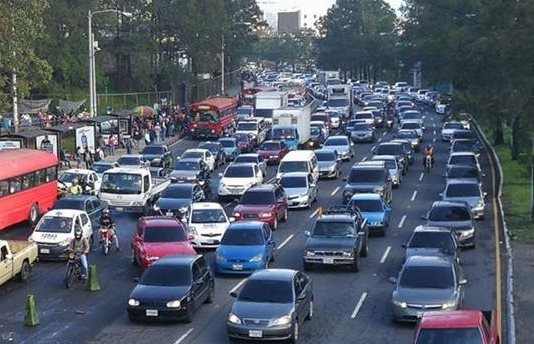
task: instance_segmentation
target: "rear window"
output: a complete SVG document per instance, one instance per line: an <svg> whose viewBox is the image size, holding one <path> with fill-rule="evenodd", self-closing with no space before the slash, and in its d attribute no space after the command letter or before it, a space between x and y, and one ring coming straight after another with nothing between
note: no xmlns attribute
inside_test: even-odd
<svg viewBox="0 0 534 344"><path fill-rule="evenodd" d="M225 172L224 177L227 178L247 178L252 177L254 176L254 172L252 167L250 166L229 166Z"/></svg>
<svg viewBox="0 0 534 344"><path fill-rule="evenodd" d="M241 204L265 205L269 205L274 203L275 202L274 193L270 191L249 191L244 193L240 201Z"/></svg>
<svg viewBox="0 0 534 344"><path fill-rule="evenodd" d="M437 329L422 329L419 334L415 344L479 344L483 343L480 331L476 328L458 328L446 329L439 328Z"/></svg>
<svg viewBox="0 0 534 344"><path fill-rule="evenodd" d="M351 170L348 180L349 183L374 183L383 182L385 179L384 175L384 171L380 169L360 169L356 168Z"/></svg>
<svg viewBox="0 0 534 344"><path fill-rule="evenodd" d="M467 183L462 183L460 184L449 184L447 188L445 193L446 197L477 197L481 196L480 188L479 188L478 184L474 183L469 184Z"/></svg>
<svg viewBox="0 0 534 344"><path fill-rule="evenodd" d="M404 154L403 148L401 144L394 144L389 145L379 145L376 150L375 153L377 155L395 155L399 156Z"/></svg>

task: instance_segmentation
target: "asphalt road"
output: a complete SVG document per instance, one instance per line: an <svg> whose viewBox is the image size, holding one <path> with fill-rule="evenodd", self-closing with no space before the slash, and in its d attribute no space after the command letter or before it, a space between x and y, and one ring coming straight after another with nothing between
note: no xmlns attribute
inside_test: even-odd
<svg viewBox="0 0 534 344"><path fill-rule="evenodd" d="M229 291L240 286L241 277L217 277L215 303L201 307L191 324L133 324L128 321L126 310L127 297L135 285L134 278L140 275L139 269L131 264L129 243L135 228L136 219L133 215L115 214L122 250L104 257L97 249L89 257L89 263L97 265L102 291L94 293L86 291L81 283L66 291L63 284L65 264L44 262L37 264L29 281L23 285L12 281L0 288L0 341L19 343L156 343L227 343L225 323L233 299L229 295ZM393 287L387 279L398 274L403 256L402 244L407 241L413 228L423 223L421 219L444 186L443 171L448 152L448 144L441 141L439 134L442 123L440 115L429 113L426 118L425 144L435 140L436 166L427 174L422 174L421 155L417 157L399 188L394 190L392 219L386 236L370 238L368 257L362 260L360 273L352 273L337 269L319 269L310 273L314 284L315 308L314 319L304 324L301 330L301 343L409 343L414 326L393 324L391 320L390 298ZM462 251L461 259L468 281L464 308L492 309L494 305L495 282L492 203L487 201L486 220L477 223L477 249ZM291 211L287 223L282 223L274 234L278 249L278 256L272 267L302 269L302 256L306 239L302 232L310 228L317 214L317 207L327 207L340 203L344 182L340 180L319 181L320 194L319 201L312 209ZM33 328L23 327L26 294L35 294L39 311L40 325ZM344 176L355 161L369 158L375 144L355 144L356 159L342 165ZM1 238L26 239L30 232L28 227L20 226L0 233ZM493 194L488 156L482 153L482 166L487 175L483 181L489 201ZM174 153L179 154L189 148L197 146L198 142L185 140L173 146ZM380 132L380 141L387 141L392 134ZM275 175L275 167L269 167L267 180ZM203 251L212 263L214 259L213 251ZM213 187L216 195L218 176L214 173ZM228 204L225 208L231 213L235 204Z"/></svg>

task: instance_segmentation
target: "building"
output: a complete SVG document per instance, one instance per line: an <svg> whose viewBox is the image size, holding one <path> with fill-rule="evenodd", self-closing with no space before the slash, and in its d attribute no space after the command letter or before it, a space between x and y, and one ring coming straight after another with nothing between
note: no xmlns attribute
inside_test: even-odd
<svg viewBox="0 0 534 344"><path fill-rule="evenodd" d="M279 12L278 14L277 27L278 33L299 33L301 26L301 15L300 11L295 11L293 12Z"/></svg>

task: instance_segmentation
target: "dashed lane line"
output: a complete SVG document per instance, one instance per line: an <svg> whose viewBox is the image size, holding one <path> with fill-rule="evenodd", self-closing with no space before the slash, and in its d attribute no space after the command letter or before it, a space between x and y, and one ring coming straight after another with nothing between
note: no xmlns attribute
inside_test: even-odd
<svg viewBox="0 0 534 344"><path fill-rule="evenodd" d="M339 191L340 187L338 186L336 189L335 188L331 194L331 196L333 196Z"/></svg>
<svg viewBox="0 0 534 344"><path fill-rule="evenodd" d="M318 214L319 210L319 208L317 208L309 217L310 219L314 217Z"/></svg>
<svg viewBox="0 0 534 344"><path fill-rule="evenodd" d="M183 335L178 338L173 344L179 344L183 342L187 337L187 336L195 329L191 328L190 329L186 331Z"/></svg>
<svg viewBox="0 0 534 344"><path fill-rule="evenodd" d="M231 294L232 293L237 291L244 283L247 279L248 278L243 278L242 280L231 289L229 293Z"/></svg>
<svg viewBox="0 0 534 344"><path fill-rule="evenodd" d="M367 297L367 292L363 292L351 316L352 319L355 319L362 307L364 302Z"/></svg>
<svg viewBox="0 0 534 344"><path fill-rule="evenodd" d="M399 223L398 228L402 228L407 217L407 215L403 215Z"/></svg>
<svg viewBox="0 0 534 344"><path fill-rule="evenodd" d="M418 191L416 190L415 190L412 195L411 199L409 200L413 202L415 199L417 195Z"/></svg>
<svg viewBox="0 0 534 344"><path fill-rule="evenodd" d="M366 156L362 158L362 161L366 161L367 160L367 156Z"/></svg>
<svg viewBox="0 0 534 344"><path fill-rule="evenodd" d="M279 250L283 248L290 240L294 238L295 234L292 234L286 238L277 248Z"/></svg>
<svg viewBox="0 0 534 344"><path fill-rule="evenodd" d="M422 172L419 178L420 183L422 181L424 177L424 173Z"/></svg>
<svg viewBox="0 0 534 344"><path fill-rule="evenodd" d="M386 260L391 250L391 246L388 246L385 251L380 261L380 264L383 264Z"/></svg>

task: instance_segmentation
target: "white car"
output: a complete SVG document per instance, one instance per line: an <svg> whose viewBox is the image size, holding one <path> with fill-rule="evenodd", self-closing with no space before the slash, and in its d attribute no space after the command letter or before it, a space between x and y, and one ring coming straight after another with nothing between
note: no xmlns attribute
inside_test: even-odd
<svg viewBox="0 0 534 344"><path fill-rule="evenodd" d="M401 130L407 130L405 129L415 130L418 136L421 138L423 137L423 130L424 128L422 124L419 120L403 120L399 128Z"/></svg>
<svg viewBox="0 0 534 344"><path fill-rule="evenodd" d="M264 176L260 169L256 163L231 163L220 176L221 177L218 188L218 196L220 201L228 199L234 200L235 198L239 198L246 190L255 185L259 185L263 183Z"/></svg>
<svg viewBox="0 0 534 344"><path fill-rule="evenodd" d="M310 127L316 127L320 129L323 133L323 134L326 139L329 135L329 129L325 124L323 121L311 121L310 123Z"/></svg>
<svg viewBox="0 0 534 344"><path fill-rule="evenodd" d="M209 150L201 148L196 148L192 149L189 149L184 152L180 157L180 159L193 158L201 158L206 163L209 168L210 172L214 170L215 166L215 158L211 152Z"/></svg>
<svg viewBox="0 0 534 344"><path fill-rule="evenodd" d="M267 172L267 166L266 162L263 158L262 156L257 153L244 153L246 154L241 154L236 157L234 161L234 163L256 163L263 174L265 176Z"/></svg>
<svg viewBox="0 0 534 344"><path fill-rule="evenodd" d="M351 147L355 144L345 135L338 136L332 136L327 139L323 144L322 149L336 152L337 156L343 160L348 161L354 157L354 153Z"/></svg>
<svg viewBox="0 0 534 344"><path fill-rule="evenodd" d="M59 174L58 179L60 186L66 189L70 188L74 179L78 180L79 183L84 183L85 187L84 193L85 192L96 195L100 189L101 185L101 179L95 171L86 169L69 169L64 171L60 171Z"/></svg>
<svg viewBox="0 0 534 344"><path fill-rule="evenodd" d="M439 114L445 114L446 112L446 108L447 108L446 104L443 104L438 101L437 101L435 105L435 112Z"/></svg>
<svg viewBox="0 0 534 344"><path fill-rule="evenodd" d="M398 187L402 180L402 171L403 173L402 167L399 163L396 156L392 155L374 155L371 160L374 161L383 161L386 163L386 167L389 171L390 176L394 187Z"/></svg>
<svg viewBox="0 0 534 344"><path fill-rule="evenodd" d="M40 259L65 259L67 256L66 250L74 236L75 229L81 229L83 233L83 237L88 239L91 244L93 241L93 228L89 217L86 211L70 209L59 209L52 210L44 214L27 240L34 242L38 245L38 254Z"/></svg>
<svg viewBox="0 0 534 344"><path fill-rule="evenodd" d="M207 248L220 246L219 245L223 235L233 219L228 217L222 205L218 203L210 202L200 202L194 203L190 206L189 214L185 217L187 218L188 232L192 246L196 248Z"/></svg>
<svg viewBox="0 0 534 344"><path fill-rule="evenodd" d="M445 141L450 142L452 138L454 131L464 129L463 123L456 121L445 122L444 124L441 131L441 136L443 141Z"/></svg>
<svg viewBox="0 0 534 344"><path fill-rule="evenodd" d="M374 121L375 121L373 112L369 111L358 111L353 117L353 119L360 120L361 120L365 123L372 125L374 125Z"/></svg>

